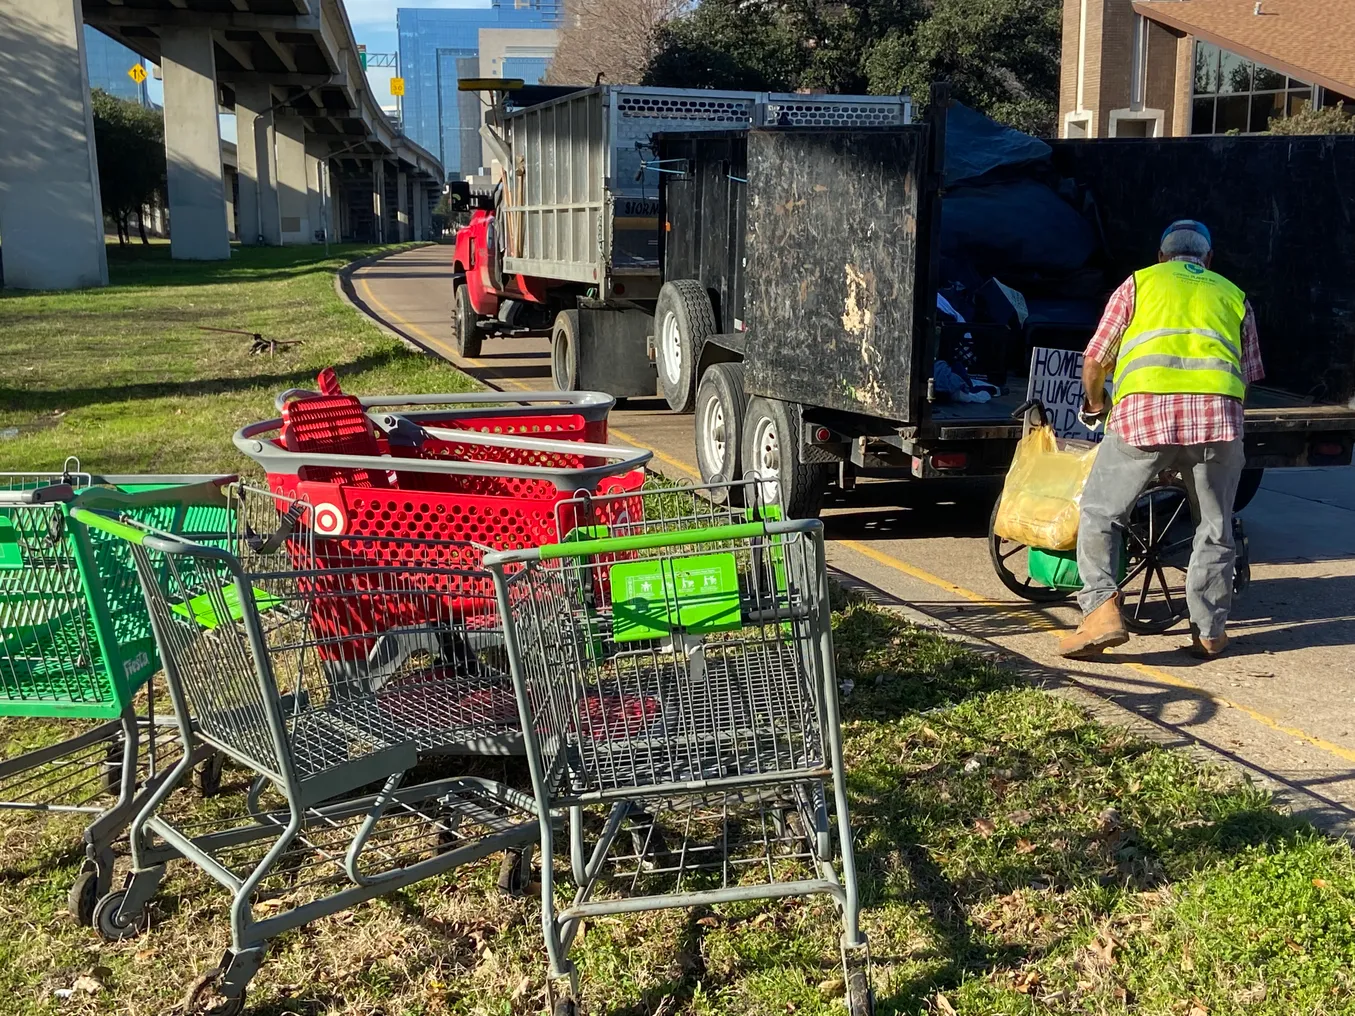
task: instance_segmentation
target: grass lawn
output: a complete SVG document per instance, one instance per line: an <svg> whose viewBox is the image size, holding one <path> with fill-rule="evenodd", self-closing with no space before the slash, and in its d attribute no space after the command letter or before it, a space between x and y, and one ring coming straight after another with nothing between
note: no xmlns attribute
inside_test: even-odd
<svg viewBox="0 0 1355 1016"><path fill-rule="evenodd" d="M1355 1013L1355 864L1349 847L1275 811L1264 794L1234 776L1089 720L1081 711L957 645L868 605L843 601L835 617L839 675L856 689L844 702L844 740L878 1011L883 1013L1197 1016ZM405 351L338 303L330 287L336 265L365 251L350 249L323 263L312 250L249 251L228 266L172 266L161 251L113 252L114 287L93 293L0 298L2 428L18 427L19 436L0 443L5 469L52 468L71 453L101 471L240 469L228 435L240 423L269 414L273 394L333 362L352 390L449 390L469 383L449 367ZM541 1011L545 979L537 904L496 892L497 858L278 937L249 997L255 1015L515 1014ZM187 863L171 864L144 937L106 946L65 915L65 893L79 866L79 818L4 812L0 841L0 1014L169 1013L193 978L216 963L228 942L227 893ZM836 918L830 903L815 898L598 919L588 925L576 948L588 1012L620 1016L841 1014ZM307 341L275 359L244 354L244 340L196 332L199 321ZM39 725L0 724L0 758ZM175 806L209 813L225 804L183 796ZM228 768L227 791L243 793L248 775Z"/></svg>
<svg viewBox="0 0 1355 1016"><path fill-rule="evenodd" d="M168 245L109 247L110 285L104 289L31 295L0 290L0 470L58 470L67 455L77 455L86 469L98 472L237 472L253 466L231 445L231 435L243 424L274 416L272 397L287 387L312 387L317 369L335 366L345 386L358 394L384 391L447 392L474 387L467 377L439 360L411 352L340 302L332 289L338 267L381 248L334 245L327 260L322 247L234 248L230 263L171 262ZM255 331L267 338L303 340L275 355L249 355L249 336L200 331L199 325Z"/></svg>

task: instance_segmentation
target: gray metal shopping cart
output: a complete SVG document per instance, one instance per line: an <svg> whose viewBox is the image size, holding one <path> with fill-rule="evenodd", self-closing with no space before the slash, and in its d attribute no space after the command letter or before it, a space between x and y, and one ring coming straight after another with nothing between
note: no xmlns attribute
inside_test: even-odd
<svg viewBox="0 0 1355 1016"><path fill-rule="evenodd" d="M70 511L77 506L103 505L169 531L222 540L231 532L222 487L235 477L177 476L101 476L83 472L72 459L61 473L0 473L0 808L37 813L70 813L89 816L84 833L85 861L67 896L70 912L81 923L89 924L97 898L109 890L113 874L114 844L181 750L173 717L158 714L152 678L160 662L126 542L69 525ZM206 759L197 773L199 788L213 793L220 779L220 758Z"/></svg>
<svg viewBox="0 0 1355 1016"><path fill-rule="evenodd" d="M830 895L840 910L849 1010L856 1016L873 1012L866 941L860 930L857 883L844 775L822 527L818 521L780 521L776 510L759 507L754 484L741 491L747 509L727 508L729 489L683 488L644 492L642 510L621 513L601 498L578 499L571 510L610 522L575 529L561 544L488 555L484 562L494 575L523 722L540 825L542 857L553 855L552 811L568 810L570 866L577 890L573 904L557 910L550 862L542 862L542 919L552 978L570 980L554 1006L555 1016L572 1016L579 1003L577 974L567 955L581 920L603 915L812 894ZM584 809L606 810L602 833L589 843Z"/></svg>
<svg viewBox="0 0 1355 1016"><path fill-rule="evenodd" d="M395 557L373 555L379 537L318 538L295 507L284 503L271 528L245 522L238 545L227 551L90 511L74 512L77 523L126 540L136 563L185 744L210 744L258 775L236 814L193 820L162 813L161 806L189 772L178 764L131 824L132 870L124 887L102 898L95 910L95 927L110 941L140 933L168 862L182 856L230 890L232 945L216 968L194 984L185 1003L186 1012L238 1013L269 939L286 930L498 852L519 849L537 839L533 798L494 782L464 776L404 787L406 775L427 747L482 734L458 712L458 702L482 675L468 672L461 649L475 639L483 610L492 609L490 580L479 564L479 548L450 539L405 539ZM381 649L404 634L418 650L400 654Z"/></svg>

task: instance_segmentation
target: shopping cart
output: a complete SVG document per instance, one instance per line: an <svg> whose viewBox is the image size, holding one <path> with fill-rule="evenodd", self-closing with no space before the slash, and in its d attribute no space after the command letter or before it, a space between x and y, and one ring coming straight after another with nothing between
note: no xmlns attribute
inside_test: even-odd
<svg viewBox="0 0 1355 1016"><path fill-rule="evenodd" d="M605 435L606 418L592 419L611 398L584 393L514 393L525 405L371 416L368 407L420 404L439 406L467 404L473 396L354 396L288 392L279 397L282 417L245 427L235 435L235 445L267 471L270 489L286 497L307 502L314 514L314 527L320 535L430 536L454 526L460 538L498 549L537 545L558 539L554 505L581 490L605 494L632 492L642 487L651 452L584 439ZM532 400L558 401L567 394L576 400L557 413L544 412ZM477 393L476 403L486 397L511 398L497 393Z"/></svg>
<svg viewBox="0 0 1355 1016"><path fill-rule="evenodd" d="M438 622L428 630L454 641L471 637L461 620L444 612L444 587L484 573L448 565L437 541L399 564L375 565L364 559L318 563L332 545L284 510L272 534L251 525L230 551L89 511L75 511L77 522L127 541L165 661L167 683L185 744L208 743L258 774L237 815L194 820L163 814L160 807L190 771L182 761L139 811L131 826L132 870L124 887L101 898L95 910L95 926L107 940L127 939L146 928L148 905L173 858L187 858L231 891L231 946L217 967L194 985L185 1004L186 1012L239 1013L246 988L261 962L268 940L280 933L497 852L523 847L537 837L533 798L490 781L462 777L403 787L427 740L454 737L446 704L461 690L446 661L411 659L396 672L337 679L320 650L345 636L316 626L335 601L417 602L416 614ZM339 603L332 615L347 616L357 609ZM378 793L353 797L370 784L382 786ZM350 536L341 541L351 547L363 538Z"/></svg>
<svg viewBox="0 0 1355 1016"><path fill-rule="evenodd" d="M151 677L160 665L140 589L124 543L70 524L70 511L79 505L110 507L170 531L224 537L229 528L221 487L234 477L166 476L93 476L70 463L62 473L0 474L0 718L0 744L9 745L0 755L0 808L92 816L84 832L85 862L67 897L71 915L88 925L97 898L109 890L114 860L113 845L179 750L175 728L157 713ZM220 781L220 759L208 759L197 773L200 790L214 792Z"/></svg>
<svg viewBox="0 0 1355 1016"><path fill-rule="evenodd" d="M553 853L552 811L570 814L569 852L576 894L572 904L557 911L550 863L542 863L542 920L552 977L570 980L554 1007L555 1016L574 1014L580 985L567 953L582 920L610 914L812 894L828 894L840 909L849 1010L856 1016L873 1012L866 941L859 928L858 893L844 775L822 527L818 521L780 521L778 511L758 505L755 484L742 485L748 508L728 508L728 483L716 490L688 488L644 492L642 517L590 526L559 544L487 555L506 627L512 675L521 706L544 859ZM596 842L587 842L584 809L604 806L607 817ZM585 498L576 510L615 519L603 498Z"/></svg>

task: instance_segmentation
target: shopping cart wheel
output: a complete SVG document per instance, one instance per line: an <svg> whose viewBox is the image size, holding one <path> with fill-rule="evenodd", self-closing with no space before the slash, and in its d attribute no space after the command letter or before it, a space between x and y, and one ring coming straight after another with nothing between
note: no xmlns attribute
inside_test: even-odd
<svg viewBox="0 0 1355 1016"><path fill-rule="evenodd" d="M858 968L848 971L846 1001L850 1016L874 1016L874 1001L873 990L869 982L868 971L862 968Z"/></svg>
<svg viewBox="0 0 1355 1016"><path fill-rule="evenodd" d="M498 889L503 893L517 897L525 895L526 887L530 884L531 866L531 850L505 850L500 868L498 880Z"/></svg>
<svg viewBox="0 0 1355 1016"><path fill-rule="evenodd" d="M120 913L127 891L123 889L106 894L95 905L91 922L101 937L106 941L112 942L121 941L135 937L144 932L146 925L146 913L144 909L139 913L130 915Z"/></svg>
<svg viewBox="0 0 1355 1016"><path fill-rule="evenodd" d="M118 796L121 790L122 772L125 759L124 744L122 737L118 736L107 748L101 770L101 789L103 793L114 796Z"/></svg>
<svg viewBox="0 0 1355 1016"><path fill-rule="evenodd" d="M224 755L216 751L193 770L193 782L200 795L205 798L213 797L220 793L224 764Z"/></svg>
<svg viewBox="0 0 1355 1016"><path fill-rule="evenodd" d="M552 1016L578 1016L579 1010L577 1002L572 998L562 998L555 1001L552 1011Z"/></svg>
<svg viewBox="0 0 1355 1016"><path fill-rule="evenodd" d="M193 983L186 995L181 1010L184 1016L237 1016L245 1009L245 993L233 998L223 996L217 991L223 978L223 971L218 967L204 974Z"/></svg>
<svg viewBox="0 0 1355 1016"><path fill-rule="evenodd" d="M99 873L91 868L81 871L74 881L68 893L68 909L72 917L82 926L88 927L93 924L95 910L99 897Z"/></svg>

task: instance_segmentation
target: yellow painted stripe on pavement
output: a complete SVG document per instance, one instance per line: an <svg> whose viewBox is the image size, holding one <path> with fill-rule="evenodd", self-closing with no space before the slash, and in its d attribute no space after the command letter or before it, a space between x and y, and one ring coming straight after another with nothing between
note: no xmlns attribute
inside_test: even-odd
<svg viewBox="0 0 1355 1016"><path fill-rule="evenodd" d="M1299 740L1345 761L1355 763L1355 751L1279 721L1266 714L1208 691L1149 665L1127 661L1115 661L1111 658L1105 662L1115 662L1159 682L1194 693L1218 706L1235 710L1266 727ZM834 541L875 562L969 601L983 605L996 612L1026 616L1034 629L1044 631L1056 637L1061 629L1051 621L1032 613L1028 608L1008 606L855 540ZM365 300L377 308L382 314L434 346L440 345L438 340L382 303L373 293L365 279L358 275L355 282L362 287ZM624 431L609 426L609 432L653 453L656 458L692 476L700 476L696 467L651 447ZM509 378L495 378L523 391L528 387ZM483 368L490 365L468 358L467 363Z"/></svg>

